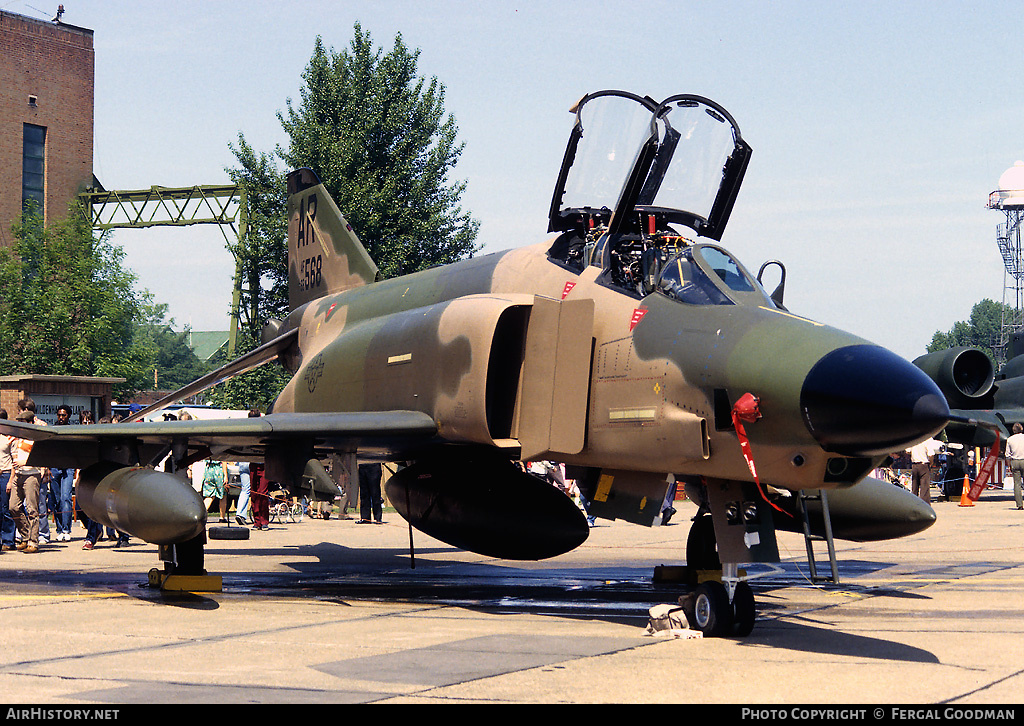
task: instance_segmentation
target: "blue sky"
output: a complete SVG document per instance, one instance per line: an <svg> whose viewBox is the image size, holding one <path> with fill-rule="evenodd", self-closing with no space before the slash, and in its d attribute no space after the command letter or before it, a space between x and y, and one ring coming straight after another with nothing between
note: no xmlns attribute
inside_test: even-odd
<svg viewBox="0 0 1024 726"><path fill-rule="evenodd" d="M788 268L786 305L794 312L854 332L911 359L922 353L936 330L947 330L984 297L1002 300L1004 279L994 231L1003 214L984 207L1002 172L1024 157L1024 68L1019 14L1007 3L901 2L531 2L461 1L291 2L69 0L63 20L93 30L96 55L95 173L109 190L222 183L234 159L227 145L241 132L260 151L285 142L276 114L298 90L317 35L337 51L348 45L355 21L387 48L399 32L408 46L420 49L420 73L441 79L466 148L454 176L469 181L463 204L479 222L485 253L544 240L551 192L572 121L568 107L586 92L615 87L661 98L682 91L708 96L729 109L754 151L723 245L755 272L766 259L780 259ZM191 322L195 330L226 328L233 264L215 227L116 232L131 268L180 325ZM1 8L35 17L52 16L57 3L0 2Z"/></svg>

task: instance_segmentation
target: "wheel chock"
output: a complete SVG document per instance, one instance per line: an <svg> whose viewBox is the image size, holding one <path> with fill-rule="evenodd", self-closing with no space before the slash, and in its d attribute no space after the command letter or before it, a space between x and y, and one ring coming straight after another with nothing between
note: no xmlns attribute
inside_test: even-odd
<svg viewBox="0 0 1024 726"><path fill-rule="evenodd" d="M170 575L164 579L160 589L164 591L187 592L222 592L222 577L218 575Z"/></svg>
<svg viewBox="0 0 1024 726"><path fill-rule="evenodd" d="M248 540L250 536L250 530L246 527L210 527L207 532L208 538L216 540Z"/></svg>
<svg viewBox="0 0 1024 726"><path fill-rule="evenodd" d="M222 577L218 575L183 575L169 574L154 567L148 574L149 587L159 587L162 591L177 592L222 592Z"/></svg>
<svg viewBox="0 0 1024 726"><path fill-rule="evenodd" d="M689 569L686 565L680 566L675 566L659 565L654 568L653 581L657 583L664 582L686 582L689 578Z"/></svg>

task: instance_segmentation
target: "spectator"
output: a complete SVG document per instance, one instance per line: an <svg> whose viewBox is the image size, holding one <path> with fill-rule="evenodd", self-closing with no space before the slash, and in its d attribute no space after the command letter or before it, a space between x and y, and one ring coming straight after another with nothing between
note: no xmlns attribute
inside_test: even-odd
<svg viewBox="0 0 1024 726"><path fill-rule="evenodd" d="M17 549L27 553L38 552L40 543L39 524L40 519L39 508L40 480L43 472L38 468L28 465L27 461L32 447L32 441L24 439L17 439L14 448L14 468L13 483L9 483L10 492L10 510L16 513L15 519L22 541L16 545ZM34 411L27 409L18 414L17 420L32 424L35 420Z"/></svg>
<svg viewBox="0 0 1024 726"><path fill-rule="evenodd" d="M381 485L382 473L380 464L362 464L358 465L359 487L360 519L355 523L360 524L373 522L378 524L382 524L382 502Z"/></svg>
<svg viewBox="0 0 1024 726"><path fill-rule="evenodd" d="M1 551L11 551L15 549L15 522L11 515L9 508L10 485L13 474L14 463L13 448L16 440L13 436L0 435L0 543ZM8 412L0 407L0 419L8 419Z"/></svg>
<svg viewBox="0 0 1024 726"><path fill-rule="evenodd" d="M74 468L50 468L49 501L54 517L54 526L56 530L55 541L70 541L73 518L72 504L75 473ZM70 425L71 408L62 404L57 410L57 420L55 425Z"/></svg>
<svg viewBox="0 0 1024 726"><path fill-rule="evenodd" d="M228 476L226 463L222 461L207 460L205 465L202 494L204 498L204 504L208 512L213 500L218 500L220 516L220 523L227 523L227 505L228 501L225 490Z"/></svg>
<svg viewBox="0 0 1024 726"><path fill-rule="evenodd" d="M265 467L264 463L251 462L249 466L251 492L250 493L250 508L252 512L253 530L267 530L269 525L269 485L265 476ZM248 417L259 417L263 414L256 408L249 410Z"/></svg>

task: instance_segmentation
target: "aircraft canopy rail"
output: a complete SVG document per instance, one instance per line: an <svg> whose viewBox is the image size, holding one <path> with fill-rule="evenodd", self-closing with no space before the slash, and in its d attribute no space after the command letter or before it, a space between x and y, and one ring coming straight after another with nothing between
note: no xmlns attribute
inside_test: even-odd
<svg viewBox="0 0 1024 726"><path fill-rule="evenodd" d="M773 309L778 307L761 286L740 263L727 252L719 247L709 244L696 244L681 248L673 254L651 256L646 261L649 269L660 270L655 290L682 303L697 305L711 305L748 304Z"/></svg>

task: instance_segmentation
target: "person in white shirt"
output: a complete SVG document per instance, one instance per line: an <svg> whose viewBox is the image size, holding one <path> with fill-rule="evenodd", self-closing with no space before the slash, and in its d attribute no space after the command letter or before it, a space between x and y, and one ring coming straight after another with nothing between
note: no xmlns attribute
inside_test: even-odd
<svg viewBox="0 0 1024 726"><path fill-rule="evenodd" d="M924 501L931 503L931 467L934 457L941 449L942 444L937 440L930 438L908 449L911 457L911 472L912 492Z"/></svg>
<svg viewBox="0 0 1024 726"><path fill-rule="evenodd" d="M12 436L0 434L0 551L10 551L15 549L15 537L16 527L9 511L9 495L14 466L14 447L17 439ZM8 415L6 409L0 408L0 419L7 419Z"/></svg>
<svg viewBox="0 0 1024 726"><path fill-rule="evenodd" d="M1022 498L1022 477L1024 477L1024 427L1019 423L1015 423L1012 428L1013 434L1006 439L1005 456L1008 460L1014 483L1014 495L1017 510L1024 509L1024 498Z"/></svg>

